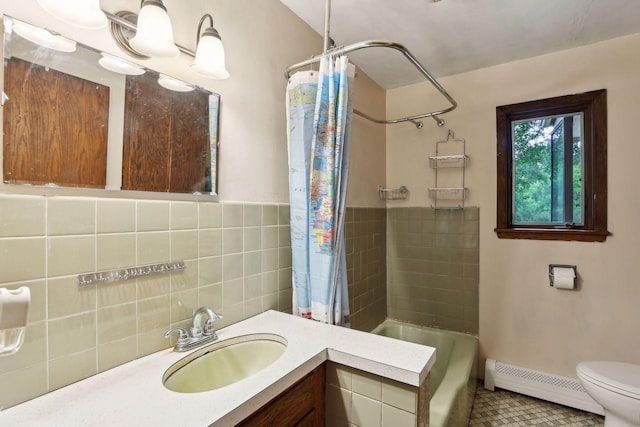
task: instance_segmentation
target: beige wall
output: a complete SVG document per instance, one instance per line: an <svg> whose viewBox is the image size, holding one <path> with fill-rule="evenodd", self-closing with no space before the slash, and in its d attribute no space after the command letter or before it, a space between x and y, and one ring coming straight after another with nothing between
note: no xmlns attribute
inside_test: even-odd
<svg viewBox="0 0 640 427"><path fill-rule="evenodd" d="M322 49L322 38L278 1L225 0L214 2L212 8L228 53L228 67L233 77L217 86L222 96L221 122L220 200L288 202L288 177L285 102L286 81L284 71L286 67L320 53ZM385 180L384 128L357 117L353 119L351 171L348 194L349 206L385 206L377 198L376 187ZM385 92L358 69L354 93L354 106L384 115Z"/></svg>
<svg viewBox="0 0 640 427"><path fill-rule="evenodd" d="M172 19L175 42L194 50L197 24L202 14L211 13L225 45L227 67L232 77L226 80L212 80L199 77L188 68L192 59L185 54L176 59L156 59L142 62L142 64L221 94L221 104L219 182L219 201L288 203L288 179L285 102L286 80L283 73L287 66L307 59L322 50L322 38L277 0L260 1L240 0L191 0L187 8L181 0L165 0L165 4ZM353 136L350 184L348 200L350 206L385 206L378 200L376 188L385 181L385 139L384 128L357 117L353 121ZM108 30L81 30L52 19L32 0L13 2L3 0L0 4L0 12L56 31L97 49L125 57L112 41ZM385 115L385 91L359 70L354 91L354 106L372 114ZM121 10L138 11L140 2L129 0L101 0L103 9L114 13ZM3 186L0 191L39 193L46 191ZM78 193L58 190L57 194L73 195ZM130 197L130 194L115 194L111 192L112 197ZM83 196L96 193L84 191Z"/></svg>
<svg viewBox="0 0 640 427"><path fill-rule="evenodd" d="M385 202L378 199L377 189L379 185L385 186L386 174L386 156L385 149L386 143L385 126L374 123L354 114L352 122L352 142L349 183L347 202L348 206L367 207L385 207ZM363 72L358 68L353 95L354 103L354 108L374 117L379 118L385 118L385 107L386 91L383 90Z"/></svg>
<svg viewBox="0 0 640 427"><path fill-rule="evenodd" d="M640 343L638 339L640 288L635 268L640 254L640 200L637 189L640 173L637 163L640 153L640 146L637 142L637 122L640 111L640 59L640 34L597 44L448 77L439 80L459 103L458 109L445 116L447 126L439 129L431 122L420 132L410 125L387 128L387 182L390 186L407 185L412 192L410 200L396 205L429 206L425 189L433 183L433 172L427 168L427 156L433 154L436 141L446 137L446 127L454 130L457 137L466 138L471 163L467 171L467 186L471 189L468 206L480 206L480 335L481 358L491 357L505 362L568 376L575 376L575 365L583 359L606 359L640 363ZM592 90L602 88L608 89L608 228L612 235L603 243L555 242L498 239L494 232L496 212L496 151L495 106ZM577 264L580 285L578 291L559 291L548 286L547 269L550 263ZM428 92L425 84L391 90L387 95L388 114L393 115L408 108L420 109L419 96Z"/></svg>
<svg viewBox="0 0 640 427"><path fill-rule="evenodd" d="M288 180L284 68L321 51L321 38L277 0L191 0L187 6L181 0L166 0L177 43L193 48L196 25L203 13L211 12L225 43L230 80L218 81L200 79L190 71L188 58L150 61L156 70L200 85L222 95L220 131L220 203L212 203L211 197L94 190L54 190L40 187L0 185L0 287L30 286L33 297L25 345L17 354L0 359L0 384L17 384L13 388L0 387L0 407L7 407L170 345L162 336L171 325L188 323L192 310L203 304L223 311L223 326L268 309L291 311L291 256L288 220ZM370 208L349 210L350 271L356 291L351 295L358 325L377 317L369 312L384 306L384 294L362 286L380 277L384 288L384 248L371 257L369 240L359 232L384 222L384 211L379 219ZM375 189L385 178L385 135L383 129L355 117L353 124L353 151L349 205L383 207ZM83 31L62 25L42 12L35 0L16 2L0 0L0 12L55 30L101 50L119 54L106 30ZM76 286L78 273L184 259L188 268L182 273L83 288ZM384 115L386 94L361 72L356 82L355 103ZM138 10L139 2L132 0L102 0L101 4L107 11Z"/></svg>

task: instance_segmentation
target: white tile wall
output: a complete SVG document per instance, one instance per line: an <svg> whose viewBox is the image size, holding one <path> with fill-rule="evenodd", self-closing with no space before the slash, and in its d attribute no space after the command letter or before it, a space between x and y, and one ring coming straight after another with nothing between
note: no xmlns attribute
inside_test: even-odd
<svg viewBox="0 0 640 427"><path fill-rule="evenodd" d="M425 424L420 422L428 419L428 408L418 403L428 401L428 387L426 383L421 388L409 386L398 382L343 366L329 361L326 368L326 400L327 404L326 425L337 426L366 427L417 427Z"/></svg>

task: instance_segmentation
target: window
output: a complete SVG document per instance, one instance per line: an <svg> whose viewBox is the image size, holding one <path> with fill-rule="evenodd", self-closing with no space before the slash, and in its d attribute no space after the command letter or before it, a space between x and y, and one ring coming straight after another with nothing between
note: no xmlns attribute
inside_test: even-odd
<svg viewBox="0 0 640 427"><path fill-rule="evenodd" d="M556 240L605 241L607 234L606 133L606 89L591 92L497 107L497 163L498 167L497 186L497 235L501 238L518 238Z"/></svg>
<svg viewBox="0 0 640 427"><path fill-rule="evenodd" d="M532 224L583 225L582 192L583 173L582 150L582 113L512 121L514 185L513 223L520 225Z"/></svg>

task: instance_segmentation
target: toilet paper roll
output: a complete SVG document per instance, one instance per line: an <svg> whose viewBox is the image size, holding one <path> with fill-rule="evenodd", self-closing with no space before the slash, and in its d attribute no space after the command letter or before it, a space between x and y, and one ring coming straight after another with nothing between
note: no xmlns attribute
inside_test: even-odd
<svg viewBox="0 0 640 427"><path fill-rule="evenodd" d="M24 327L27 323L27 317L30 300L30 291L28 287L22 287L15 290L9 290L5 288L0 288L0 330Z"/></svg>
<svg viewBox="0 0 640 427"><path fill-rule="evenodd" d="M553 286L560 289L575 289L575 270L570 267L554 267L552 272L553 276Z"/></svg>

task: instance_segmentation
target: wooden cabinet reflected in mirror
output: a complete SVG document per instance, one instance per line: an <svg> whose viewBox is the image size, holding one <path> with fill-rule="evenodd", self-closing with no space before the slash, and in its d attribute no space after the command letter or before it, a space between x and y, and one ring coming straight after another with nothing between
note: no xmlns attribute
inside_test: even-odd
<svg viewBox="0 0 640 427"><path fill-rule="evenodd" d="M158 85L156 76L147 73L140 76L128 76L126 87L122 190L135 190L189 193L198 192L203 193L211 191L211 152L209 148L209 95L199 91L185 92L173 92Z"/></svg>
<svg viewBox="0 0 640 427"><path fill-rule="evenodd" d="M96 188L104 188L106 184L107 126L109 110L109 88L105 86L13 57L5 62L5 93L8 99L4 106L3 177L5 182L20 184L55 184L61 186Z"/></svg>
<svg viewBox="0 0 640 427"><path fill-rule="evenodd" d="M219 96L199 87L189 92L172 91L159 85L157 72L147 69L142 76L126 76L103 69L98 63L101 53L79 43L74 53L57 52L30 42L9 30L4 35L5 93L7 97L3 110L3 182L13 184L53 185L68 187L216 195L217 147Z"/></svg>

